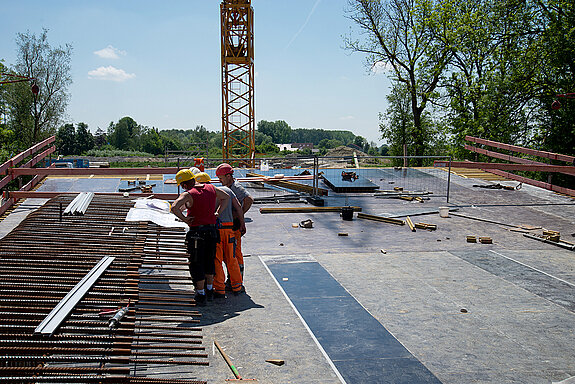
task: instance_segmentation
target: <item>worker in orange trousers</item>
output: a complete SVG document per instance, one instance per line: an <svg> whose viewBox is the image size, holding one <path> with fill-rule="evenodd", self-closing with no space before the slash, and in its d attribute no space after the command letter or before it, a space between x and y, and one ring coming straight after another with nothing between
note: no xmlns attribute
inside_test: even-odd
<svg viewBox="0 0 575 384"><path fill-rule="evenodd" d="M253 198L241 184L234 178L233 174L234 170L228 163L221 163L216 169L216 174L223 186L228 187L234 192L240 204L243 214L244 214L249 210L253 203ZM243 280L244 272L244 265L243 256L241 248L241 238L246 231L242 232L241 227L236 219L234 225L236 240L236 249L235 254L238 261Z"/></svg>
<svg viewBox="0 0 575 384"><path fill-rule="evenodd" d="M225 298L225 272L222 263L225 263L232 290L236 295L241 292L243 283L238 261L235 256L236 246L236 235L234 234L233 223L235 217L240 223L240 232L245 233L245 223L242 209L234 193L228 187L220 187L230 198L230 204L222 212L218 218L218 229L220 236L220 241L217 245L216 249L215 264L215 272L213 285L214 293L214 298ZM210 181L210 176L203 172L196 174L196 180L206 184Z"/></svg>

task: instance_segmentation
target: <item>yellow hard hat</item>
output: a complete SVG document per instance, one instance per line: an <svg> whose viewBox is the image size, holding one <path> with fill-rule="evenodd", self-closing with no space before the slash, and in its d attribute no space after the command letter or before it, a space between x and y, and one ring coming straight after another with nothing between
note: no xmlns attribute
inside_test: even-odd
<svg viewBox="0 0 575 384"><path fill-rule="evenodd" d="M195 179L195 178L194 174L189 170L191 169L181 169L176 175L176 181L178 185L182 183L183 182Z"/></svg>
<svg viewBox="0 0 575 384"><path fill-rule="evenodd" d="M194 175L197 182L204 183L209 182L211 181L211 177L206 173L204 172L200 172Z"/></svg>

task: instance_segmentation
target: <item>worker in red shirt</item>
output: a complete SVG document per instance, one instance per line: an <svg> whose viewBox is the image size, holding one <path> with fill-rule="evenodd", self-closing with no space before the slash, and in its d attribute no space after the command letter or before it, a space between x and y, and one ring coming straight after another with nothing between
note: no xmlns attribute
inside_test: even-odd
<svg viewBox="0 0 575 384"><path fill-rule="evenodd" d="M173 202L171 212L190 227L186 237L187 250L189 255L189 264L190 272L196 293L194 298L197 305L204 306L207 300L213 298L213 280L215 272L215 259L216 247L219 240L219 234L216 228L216 218L229 204L229 196L224 192L210 184L197 184L193 173L188 169L182 169L176 175L176 181L185 191ZM187 208L187 215L182 214ZM216 200L220 201L216 208Z"/></svg>
<svg viewBox="0 0 575 384"><path fill-rule="evenodd" d="M230 198L230 203L221 213L218 217L218 222L217 226L221 241L217 244L215 260L215 273L213 286L214 290L214 298L225 298L225 279L226 277L223 266L225 262L231 288L235 295L240 294L243 284L238 262L235 255L236 241L236 237L233 228L233 221L236 217L240 223L240 233L245 233L245 223L242 209L238 200L233 192L227 187L223 186L218 188L227 193ZM207 173L203 172L195 173L196 181L202 183L209 183L211 179Z"/></svg>

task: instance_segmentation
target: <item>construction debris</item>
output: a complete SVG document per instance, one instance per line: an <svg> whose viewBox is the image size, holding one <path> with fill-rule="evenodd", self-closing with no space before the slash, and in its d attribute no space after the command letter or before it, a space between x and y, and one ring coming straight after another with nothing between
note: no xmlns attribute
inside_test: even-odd
<svg viewBox="0 0 575 384"><path fill-rule="evenodd" d="M561 240L557 241L553 241L548 239L544 236L528 234L526 233L527 234L523 234L523 236L536 240L555 245L569 250L574 251L575 249L575 244Z"/></svg>
<svg viewBox="0 0 575 384"><path fill-rule="evenodd" d="M419 222L420 223L414 223L415 228L419 229L423 229L427 230L432 231L437 229L437 226L438 225Z"/></svg>
<svg viewBox="0 0 575 384"><path fill-rule="evenodd" d="M267 359L269 360L265 360L265 361L273 364L279 366L281 366L285 364L285 362L284 360L276 359Z"/></svg>
<svg viewBox="0 0 575 384"><path fill-rule="evenodd" d="M342 171L341 176L342 176L342 180L346 181L350 181L352 182L358 179L359 177L356 173L352 171L346 172L347 171Z"/></svg>
<svg viewBox="0 0 575 384"><path fill-rule="evenodd" d="M479 243L486 244L492 244L492 239L489 237L483 236L482 238L480 235L480 237L469 235L467 236L466 237L466 241L469 243L477 243L479 239Z"/></svg>
<svg viewBox="0 0 575 384"><path fill-rule="evenodd" d="M521 189L522 185L522 183L520 183L516 186L508 186L497 183L498 184L478 185L473 185L473 187L483 188L488 189L498 189L513 190L517 190Z"/></svg>
<svg viewBox="0 0 575 384"><path fill-rule="evenodd" d="M548 230L543 230L543 237L548 240L555 242L559 242L560 240L560 233L556 231Z"/></svg>
<svg viewBox="0 0 575 384"><path fill-rule="evenodd" d="M308 220L301 221L299 224L300 227L305 228L313 228L313 221L310 219L306 219Z"/></svg>

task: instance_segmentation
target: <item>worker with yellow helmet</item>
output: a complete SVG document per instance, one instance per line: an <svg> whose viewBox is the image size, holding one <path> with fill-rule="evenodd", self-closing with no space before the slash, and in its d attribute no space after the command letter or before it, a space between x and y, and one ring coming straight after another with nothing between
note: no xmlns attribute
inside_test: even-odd
<svg viewBox="0 0 575 384"><path fill-rule="evenodd" d="M190 272L196 292L194 299L197 305L204 306L207 300L213 298L213 280L215 272L215 257L216 247L219 240L218 232L216 228L216 217L228 206L230 198L225 192L208 183L204 184L196 183L196 177L190 169L182 169L176 175L176 183L186 191L177 198L172 206L171 210L179 219L188 224L189 230L186 236L187 249L189 256L189 264ZM182 212L187 209L187 216Z"/></svg>
<svg viewBox="0 0 575 384"><path fill-rule="evenodd" d="M245 225L243 211L241 206L233 191L227 187L223 186L218 188L227 193L230 198L230 203L218 216L218 223L217 227L219 232L220 240L216 247L215 266L215 272L213 285L214 293L214 298L225 298L225 283L226 275L223 266L225 264L232 292L236 295L240 294L243 284L242 278L235 252L237 245L236 237L233 224L234 218L239 221L241 234L245 233ZM207 183L211 182L211 178L206 172L193 172L195 176L196 181L202 183Z"/></svg>

